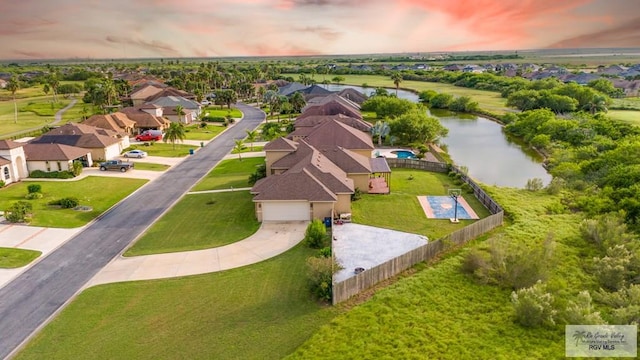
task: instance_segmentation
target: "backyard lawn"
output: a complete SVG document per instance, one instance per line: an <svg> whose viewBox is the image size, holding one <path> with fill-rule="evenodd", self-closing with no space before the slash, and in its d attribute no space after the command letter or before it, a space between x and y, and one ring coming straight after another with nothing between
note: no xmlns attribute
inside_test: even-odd
<svg viewBox="0 0 640 360"><path fill-rule="evenodd" d="M187 127L185 130L186 140L211 140L223 131L226 128L220 124L209 124L205 127L201 127L198 123L197 125Z"/></svg>
<svg viewBox="0 0 640 360"><path fill-rule="evenodd" d="M251 200L253 196L247 191L234 191L219 193L191 194L184 197L152 226L125 254L125 256L133 256L162 253L204 249L222 246L244 239L257 231L261 224L255 219L254 210L254 205Z"/></svg>
<svg viewBox="0 0 640 360"><path fill-rule="evenodd" d="M289 251L274 258L252 265L226 271L174 279L120 283L97 286L84 291L33 339L14 359L81 359L89 357L96 359L280 359L291 353L338 312L335 308L320 305L310 296L305 275L307 258L317 252L299 245Z"/></svg>
<svg viewBox="0 0 640 360"><path fill-rule="evenodd" d="M363 194L361 199L352 203L352 219L356 223L424 235L433 240L469 225L475 220L461 220L457 225L446 219L427 219L425 214L417 199L417 195L447 195L447 188L458 188L446 174L442 174L417 170L393 168L391 176L391 193L387 195L373 195ZM471 194L464 193L464 198L475 211L480 218L490 215L487 209ZM389 212L393 208L393 215Z"/></svg>
<svg viewBox="0 0 640 360"><path fill-rule="evenodd" d="M30 224L36 226L64 228L72 228L82 226L86 224L147 182L147 180L109 177L90 176L77 181L29 181L12 184L0 190L0 209L7 209L13 202L21 200L29 201L33 207L33 217ZM62 209L47 204L52 201L66 197L75 197L79 199L81 206L91 207L91 211L78 211L71 209ZM31 184L41 184L43 199L24 200L28 192L27 187Z"/></svg>
<svg viewBox="0 0 640 360"><path fill-rule="evenodd" d="M191 189L191 191L199 191L251 187L248 183L249 175L253 173L259 165L264 164L265 160L263 156L256 158L243 158L242 161L235 159L229 159L221 161L210 173Z"/></svg>
<svg viewBox="0 0 640 360"><path fill-rule="evenodd" d="M8 248L0 247L0 269L4 269L17 268L22 267L30 263L41 255L40 251L22 249Z"/></svg>

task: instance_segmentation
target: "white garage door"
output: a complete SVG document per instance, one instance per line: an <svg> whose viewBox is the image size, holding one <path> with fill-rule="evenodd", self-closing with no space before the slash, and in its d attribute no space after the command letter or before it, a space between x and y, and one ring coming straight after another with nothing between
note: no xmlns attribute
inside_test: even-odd
<svg viewBox="0 0 640 360"><path fill-rule="evenodd" d="M263 221L306 221L310 220L310 207L308 202L282 202L274 203L262 202L262 209Z"/></svg>

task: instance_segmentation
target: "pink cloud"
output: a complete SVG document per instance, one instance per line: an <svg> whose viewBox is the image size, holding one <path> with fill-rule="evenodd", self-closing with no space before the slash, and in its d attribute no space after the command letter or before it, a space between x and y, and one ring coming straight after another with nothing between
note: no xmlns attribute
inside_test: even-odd
<svg viewBox="0 0 640 360"><path fill-rule="evenodd" d="M550 46L552 48L569 48L592 47L637 47L640 43L640 16L626 23L603 30L566 39L555 43Z"/></svg>
<svg viewBox="0 0 640 360"><path fill-rule="evenodd" d="M227 47L234 50L234 53L249 56L298 56L319 55L323 55L323 53L316 50L312 50L308 48L301 47L297 45L280 45L274 46L262 43L260 44L250 44L246 45L238 43L231 43L226 45Z"/></svg>

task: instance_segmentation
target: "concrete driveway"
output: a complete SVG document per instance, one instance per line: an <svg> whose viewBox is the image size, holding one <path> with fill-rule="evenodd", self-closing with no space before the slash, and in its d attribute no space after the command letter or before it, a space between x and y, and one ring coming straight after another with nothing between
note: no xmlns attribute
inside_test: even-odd
<svg viewBox="0 0 640 360"><path fill-rule="evenodd" d="M215 248L193 251L130 257L120 256L114 259L93 278L88 283L86 287L107 283L138 280L144 280L184 276L221 271L252 264L274 257L292 248L302 240L308 223L304 222L267 222L262 224L258 231L251 236L241 241L224 246Z"/></svg>

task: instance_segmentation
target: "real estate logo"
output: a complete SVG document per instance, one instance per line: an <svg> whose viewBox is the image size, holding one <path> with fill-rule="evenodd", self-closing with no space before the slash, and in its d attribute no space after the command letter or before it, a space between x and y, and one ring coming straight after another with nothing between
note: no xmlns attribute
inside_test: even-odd
<svg viewBox="0 0 640 360"><path fill-rule="evenodd" d="M567 325L565 328L565 355L568 357L637 357L637 333L638 329L637 325Z"/></svg>

